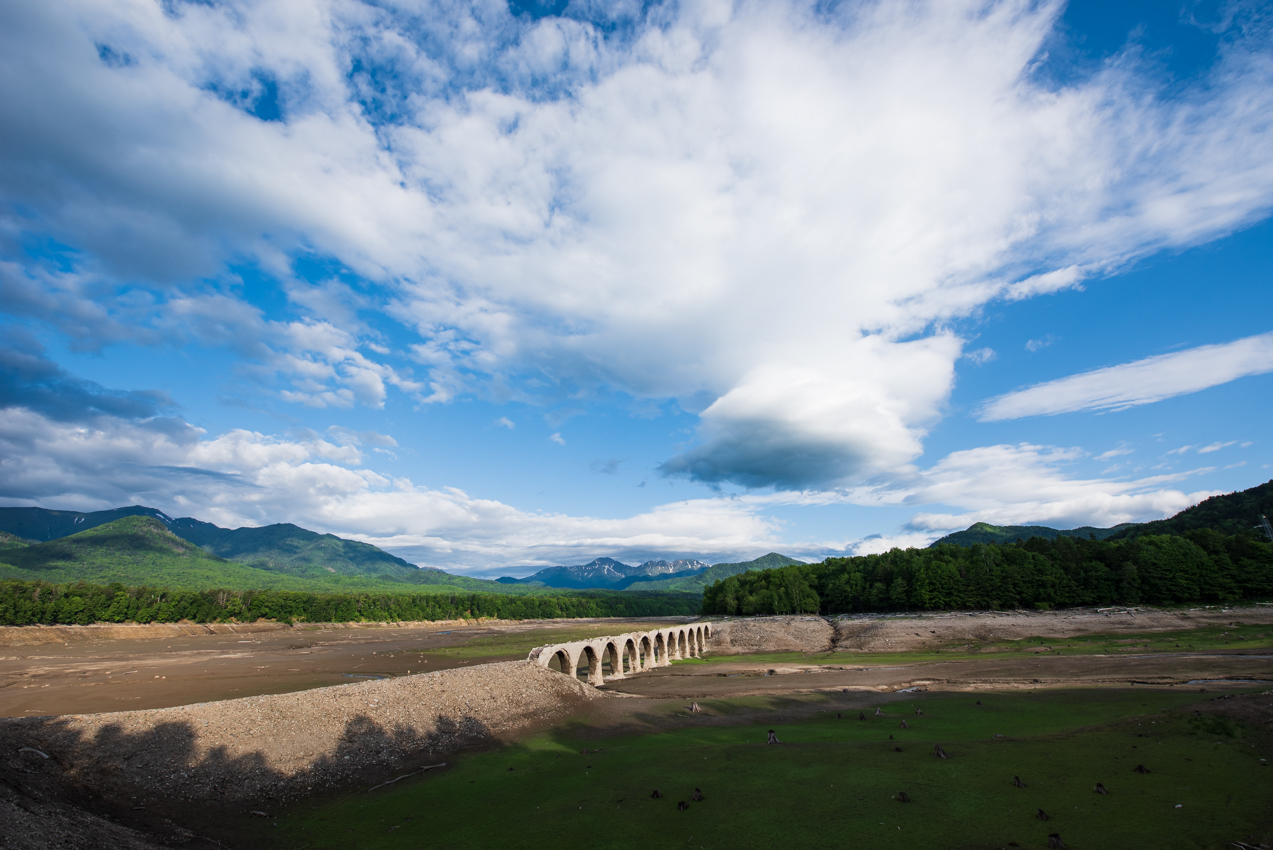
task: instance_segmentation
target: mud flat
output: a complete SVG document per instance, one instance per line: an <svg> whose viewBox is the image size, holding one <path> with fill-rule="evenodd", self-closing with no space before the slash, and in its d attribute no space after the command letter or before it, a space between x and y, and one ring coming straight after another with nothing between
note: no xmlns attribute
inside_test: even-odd
<svg viewBox="0 0 1273 850"><path fill-rule="evenodd" d="M491 661L524 659L531 646L554 641L682 622L686 618L471 621L384 624L179 624L0 627L0 717L82 714L158 708L248 696L296 692L328 686L461 667Z"/></svg>
<svg viewBox="0 0 1273 850"><path fill-rule="evenodd" d="M263 696L155 710L42 718L14 718L0 721L0 788L10 807L0 811L0 828L10 837L16 825L42 811L67 829L28 846L102 846L76 836L99 825L109 835L111 823L92 824L91 818L127 820L176 840L194 836L175 822L197 823L222 810L241 819L245 811L267 812L282 801L354 782L384 780L391 769L411 772L440 761L460 749L512 737L577 712L599 693L587 685L524 661L495 663L290 694ZM79 802L79 807L49 803L57 798ZM198 804L200 816L190 819L190 803Z"/></svg>

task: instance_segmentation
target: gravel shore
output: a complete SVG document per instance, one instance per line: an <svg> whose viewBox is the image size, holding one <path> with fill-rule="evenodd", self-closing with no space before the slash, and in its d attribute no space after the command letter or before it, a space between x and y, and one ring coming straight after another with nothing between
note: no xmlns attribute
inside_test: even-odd
<svg viewBox="0 0 1273 850"><path fill-rule="evenodd" d="M599 693L585 684L526 662L502 662L392 679L321 688L298 693L255 697L154 710L90 715L0 720L0 748L7 772L58 773L64 781L86 788L110 789L111 796L258 805L267 800L282 800L349 783L350 778L370 768L386 768L431 759L535 723L570 714Z"/></svg>

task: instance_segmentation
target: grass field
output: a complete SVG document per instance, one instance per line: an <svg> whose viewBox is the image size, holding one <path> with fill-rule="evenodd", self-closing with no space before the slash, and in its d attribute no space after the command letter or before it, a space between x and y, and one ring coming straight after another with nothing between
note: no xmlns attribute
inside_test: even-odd
<svg viewBox="0 0 1273 850"><path fill-rule="evenodd" d="M809 696L825 709L798 721L758 723L773 706L766 698L701 703L709 715L734 714L740 725L683 728L630 737L608 736L581 719L494 751L459 758L453 767L374 791L300 804L260 827L261 839L277 847L333 850L588 847L623 848L879 848L1046 847L1049 833L1059 833L1069 848L1221 848L1254 835L1267 841L1273 818L1273 769L1265 766L1267 740L1257 740L1238 722L1185 710L1200 694L1147 689L917 695L912 701L882 703L886 715L861 721L834 696ZM769 727L777 730L782 746L764 744ZM950 755L946 761L934 756L937 743ZM1110 791L1107 797L1093 792L1098 781ZM702 788L704 800L692 803L694 788ZM1013 787L1013 776L1021 776L1026 788Z"/></svg>

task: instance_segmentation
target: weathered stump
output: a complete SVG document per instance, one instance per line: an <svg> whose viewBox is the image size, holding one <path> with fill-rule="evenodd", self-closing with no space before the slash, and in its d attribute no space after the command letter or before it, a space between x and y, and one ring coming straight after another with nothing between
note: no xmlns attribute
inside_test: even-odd
<svg viewBox="0 0 1273 850"><path fill-rule="evenodd" d="M769 730L768 733L767 744L779 744L781 743L777 737L775 730Z"/></svg>
<svg viewBox="0 0 1273 850"><path fill-rule="evenodd" d="M677 807L679 811L685 811L689 808L689 804L684 801L678 801Z"/></svg>
<svg viewBox="0 0 1273 850"><path fill-rule="evenodd" d="M663 796L659 790L655 789L650 796L653 799L661 799Z"/></svg>
<svg viewBox="0 0 1273 850"><path fill-rule="evenodd" d="M1143 774L1147 774L1151 772L1150 770L1146 768L1143 764L1138 764L1133 770L1138 773Z"/></svg>
<svg viewBox="0 0 1273 850"><path fill-rule="evenodd" d="M897 798L899 802L906 803L910 802L910 798L905 791L899 791Z"/></svg>
<svg viewBox="0 0 1273 850"><path fill-rule="evenodd" d="M900 728L904 729L908 729L909 727L905 720L902 720L899 725L900 725Z"/></svg>
<svg viewBox="0 0 1273 850"><path fill-rule="evenodd" d="M704 800L703 794L700 789L696 787L691 799L696 802Z"/></svg>
<svg viewBox="0 0 1273 850"><path fill-rule="evenodd" d="M941 759L945 759L949 758L947 754L944 750L941 745L935 745L934 750L935 756Z"/></svg>
<svg viewBox="0 0 1273 850"><path fill-rule="evenodd" d="M1019 788L1025 788L1026 786L1022 781L1019 776L1014 776L1013 785Z"/></svg>
<svg viewBox="0 0 1273 850"><path fill-rule="evenodd" d="M1095 792L1101 795L1106 795L1109 793L1103 784L1098 782L1095 786Z"/></svg>
<svg viewBox="0 0 1273 850"><path fill-rule="evenodd" d="M1040 807L1037 811L1037 818L1041 821L1048 821L1049 817Z"/></svg>
<svg viewBox="0 0 1273 850"><path fill-rule="evenodd" d="M1053 833L1048 835L1048 846L1049 850L1066 850L1066 846L1058 833Z"/></svg>

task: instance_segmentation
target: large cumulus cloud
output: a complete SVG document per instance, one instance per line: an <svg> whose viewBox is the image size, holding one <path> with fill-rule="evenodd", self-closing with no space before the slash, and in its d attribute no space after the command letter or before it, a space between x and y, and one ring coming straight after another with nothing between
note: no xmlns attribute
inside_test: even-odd
<svg viewBox="0 0 1273 850"><path fill-rule="evenodd" d="M6 210L1 235L13 256L32 232L69 246L70 275L10 274L10 287L35 279L66 284L68 313L93 317L83 302L116 299L97 324L106 335L136 328L162 338L215 324L195 308L238 297L217 282L229 262L245 258L286 279L301 258L328 258L365 280L367 304L411 329L419 342L394 352L361 328L262 320L250 310L216 309L225 339L278 376L280 398L312 405L380 404L389 384L430 403L497 388L529 398L609 387L642 398L673 399L702 417L699 438L662 469L710 483L789 489L841 487L904 468L920 454L928 427L942 415L963 343L948 324L1000 298L1026 298L1074 285L1153 251L1211 239L1267 214L1273 194L1273 74L1266 29L1242 20L1226 33L1212 73L1170 89L1133 49L1061 86L1042 70L1061 5L1021 0L843 4L687 2L593 19L582 5L563 17L516 17L502 3L376 4L329 0L298 9L289 3L19 2L0 7L0 185ZM30 297L21 309L57 325L57 310ZM82 277L97 280L91 293L69 283Z"/></svg>

